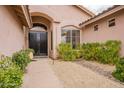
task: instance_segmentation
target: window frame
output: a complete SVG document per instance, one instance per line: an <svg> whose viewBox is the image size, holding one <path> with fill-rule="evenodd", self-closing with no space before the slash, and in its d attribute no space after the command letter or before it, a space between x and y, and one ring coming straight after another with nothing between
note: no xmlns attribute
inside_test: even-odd
<svg viewBox="0 0 124 93"><path fill-rule="evenodd" d="M116 26L116 19L115 17L108 19L107 22L107 26L110 28ZM114 22L115 24L112 26L110 26L110 21L113 20L114 18Z"/></svg>
<svg viewBox="0 0 124 93"><path fill-rule="evenodd" d="M96 23L93 27L94 31L99 31L99 25L97 24ZM95 26L97 26L97 30L95 30Z"/></svg>
<svg viewBox="0 0 124 93"><path fill-rule="evenodd" d="M62 31L66 30L65 31L65 32L68 31L70 31L70 35L65 37L67 38L68 37L70 38L70 44L71 44L73 49L77 49L75 48L73 48L73 38L79 38L79 43L78 41L79 45L81 41L80 42L81 31L80 33L81 30L76 28L74 29L62 28L61 31L61 39L62 37ZM79 36L75 35L74 37L73 35L73 31L79 31ZM64 43L68 43L67 40L66 38L66 40ZM63 42L62 39L61 42ZM75 44L76 46L76 43Z"/></svg>

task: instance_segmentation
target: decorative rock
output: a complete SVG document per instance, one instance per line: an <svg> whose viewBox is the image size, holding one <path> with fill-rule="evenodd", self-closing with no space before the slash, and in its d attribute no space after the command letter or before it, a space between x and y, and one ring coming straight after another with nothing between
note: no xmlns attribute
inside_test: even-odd
<svg viewBox="0 0 124 93"><path fill-rule="evenodd" d="M33 53L31 51L29 54L29 57L32 61L33 57Z"/></svg>

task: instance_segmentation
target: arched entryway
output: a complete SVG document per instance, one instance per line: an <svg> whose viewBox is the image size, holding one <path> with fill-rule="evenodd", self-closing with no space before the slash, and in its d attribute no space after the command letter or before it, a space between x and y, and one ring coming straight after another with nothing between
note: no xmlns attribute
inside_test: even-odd
<svg viewBox="0 0 124 93"><path fill-rule="evenodd" d="M28 44L26 45L30 48L33 48L35 51L35 55L38 56L47 56L51 58L56 59L57 57L57 44L58 46L61 42L61 31L60 22L56 20L48 15L44 13L38 12L31 12L31 15L33 26L29 31L27 35L26 33L26 37L29 37L27 38L26 39Z"/></svg>
<svg viewBox="0 0 124 93"><path fill-rule="evenodd" d="M29 48L34 49L35 53L35 56L47 56L48 54L48 36L47 27L45 25L38 23L34 23L33 26L34 27L30 30L29 35Z"/></svg>
<svg viewBox="0 0 124 93"><path fill-rule="evenodd" d="M30 30L29 33L29 37L28 35L29 39L29 48L31 48L35 50L35 56L49 56L50 58L51 54L51 50L52 52L51 46L52 48L52 42L51 37L52 39L52 33L51 35L52 31L52 22L53 22L52 18L51 18L48 16L47 16L44 14L36 12L32 12L34 13L31 13L31 15L33 26Z"/></svg>

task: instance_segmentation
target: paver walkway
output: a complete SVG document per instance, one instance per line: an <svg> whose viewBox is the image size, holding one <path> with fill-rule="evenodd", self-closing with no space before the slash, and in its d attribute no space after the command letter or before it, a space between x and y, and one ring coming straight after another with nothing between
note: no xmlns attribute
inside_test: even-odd
<svg viewBox="0 0 124 93"><path fill-rule="evenodd" d="M75 63L71 62L60 62L58 59L53 65L52 60L51 60L47 58L40 58L42 59L37 59L37 61L33 62L30 64L29 65L27 69L29 69L28 70L24 77L24 82L22 87L27 88L44 88L44 87L48 88L59 87L57 88L66 87L70 88L75 87L76 89L76 87L80 88L78 87L104 87L108 88L113 87L124 87L124 85L122 85L117 82L115 82L93 71L87 68Z"/></svg>
<svg viewBox="0 0 124 93"><path fill-rule="evenodd" d="M35 61L28 65L27 69L27 73L25 74L23 82L24 82L22 86L24 88L51 88L62 87L62 85L58 79L55 75L53 71L49 65L47 61L49 61L49 59L43 58L39 59L35 59L38 61Z"/></svg>

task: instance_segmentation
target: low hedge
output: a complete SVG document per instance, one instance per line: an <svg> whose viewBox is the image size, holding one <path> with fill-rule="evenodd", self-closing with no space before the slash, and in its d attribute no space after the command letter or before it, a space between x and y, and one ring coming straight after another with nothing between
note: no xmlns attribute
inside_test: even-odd
<svg viewBox="0 0 124 93"><path fill-rule="evenodd" d="M23 76L24 72L25 69L29 62L30 64L31 60L29 56L29 53L34 51L31 49L27 49L25 50L20 50L20 51L13 54L12 59L11 57L3 56L5 55L0 55L0 88L14 88L21 87L22 81Z"/></svg>
<svg viewBox="0 0 124 93"><path fill-rule="evenodd" d="M59 56L61 58L66 61L72 61L78 59L76 58L80 58L81 54L80 50L72 49L72 47L70 43L61 43L58 48Z"/></svg>
<svg viewBox="0 0 124 93"><path fill-rule="evenodd" d="M29 53L33 51L34 50L28 49L24 50L21 50L13 54L12 59L14 63L15 61L15 64L19 66L22 71L25 71L26 66L31 62L31 60L29 56Z"/></svg>
<svg viewBox="0 0 124 93"><path fill-rule="evenodd" d="M85 44L81 45L82 55L83 58L87 60L97 60L97 53L100 49L101 47L99 46L102 46L98 43L83 43Z"/></svg>
<svg viewBox="0 0 124 93"><path fill-rule="evenodd" d="M22 82L23 73L22 72L18 66L14 64L15 63L11 61L13 60L9 57L5 57L1 59L0 60L0 88L16 88L21 86Z"/></svg>
<svg viewBox="0 0 124 93"><path fill-rule="evenodd" d="M117 70L113 71L112 75L117 79L123 82L124 82L124 58L119 59L121 60L116 64L116 69Z"/></svg>
<svg viewBox="0 0 124 93"><path fill-rule="evenodd" d="M61 58L66 61L72 61L82 57L82 58L86 60L97 61L104 64L116 64L116 62L118 62L120 58L119 55L120 57L119 53L121 45L121 42L119 41L114 40L110 40L104 43L84 43L75 49L72 49L72 48L71 44L67 43L61 43L58 48L59 56Z"/></svg>
<svg viewBox="0 0 124 93"><path fill-rule="evenodd" d="M101 43L87 43L82 45L82 50L81 48L82 52L82 57L87 60L91 60L100 62L106 64L116 64L116 62L118 62L120 58L119 56L120 56L119 54L121 43L122 42L114 40L110 40L104 43L99 44Z"/></svg>
<svg viewBox="0 0 124 93"><path fill-rule="evenodd" d="M28 55L31 51L34 55L35 51L32 49L28 48L29 49L22 50L25 51Z"/></svg>

